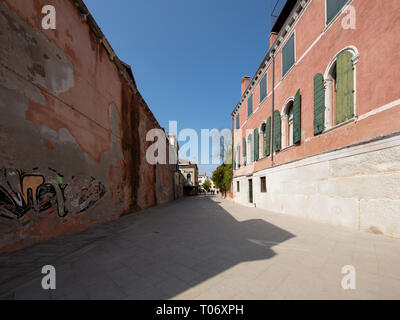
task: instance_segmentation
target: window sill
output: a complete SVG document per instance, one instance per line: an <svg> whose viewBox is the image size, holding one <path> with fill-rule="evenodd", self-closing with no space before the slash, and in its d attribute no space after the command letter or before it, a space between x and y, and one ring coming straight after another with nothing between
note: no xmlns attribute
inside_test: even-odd
<svg viewBox="0 0 400 320"><path fill-rule="evenodd" d="M290 146L288 146L280 150L279 153L287 151L292 149L298 146L300 144L294 144Z"/></svg>
<svg viewBox="0 0 400 320"><path fill-rule="evenodd" d="M356 117L354 117L341 123L329 128L325 129L321 134L321 135L325 133L327 133L341 127L348 125L348 124L356 122Z"/></svg>

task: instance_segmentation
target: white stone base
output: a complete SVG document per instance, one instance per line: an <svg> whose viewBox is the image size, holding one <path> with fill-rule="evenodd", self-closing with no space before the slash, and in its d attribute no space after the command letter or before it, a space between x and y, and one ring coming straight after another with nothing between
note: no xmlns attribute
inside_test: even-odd
<svg viewBox="0 0 400 320"><path fill-rule="evenodd" d="M249 205L248 186L248 180L253 179L254 203L256 207L275 212L300 216L328 223L381 234L392 237L400 238L400 135L311 157L291 163L274 167L257 172L250 176L236 177L233 182L235 201L241 204ZM264 175L267 180L267 193L260 193L260 179ZM240 181L240 192L236 192L237 181Z"/></svg>

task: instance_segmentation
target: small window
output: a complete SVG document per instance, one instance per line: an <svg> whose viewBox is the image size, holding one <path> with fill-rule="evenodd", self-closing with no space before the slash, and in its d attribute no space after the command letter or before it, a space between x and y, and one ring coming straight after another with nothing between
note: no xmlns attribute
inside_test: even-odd
<svg viewBox="0 0 400 320"><path fill-rule="evenodd" d="M329 24L336 16L346 4L350 0L326 0L326 20L327 18L326 24Z"/></svg>
<svg viewBox="0 0 400 320"><path fill-rule="evenodd" d="M240 127L240 120L239 113L236 117L236 129L239 129Z"/></svg>
<svg viewBox="0 0 400 320"><path fill-rule="evenodd" d="M285 45L282 50L282 77L286 75L286 74L294 64L295 62L295 44L294 33L293 33Z"/></svg>
<svg viewBox="0 0 400 320"><path fill-rule="evenodd" d="M253 112L253 95L251 95L248 100L248 117L250 117Z"/></svg>
<svg viewBox="0 0 400 320"><path fill-rule="evenodd" d="M261 193L265 193L267 192L266 181L266 177L262 177L260 178L261 188Z"/></svg>
<svg viewBox="0 0 400 320"><path fill-rule="evenodd" d="M260 82L260 103L266 98L267 94L267 76L266 73Z"/></svg>
<svg viewBox="0 0 400 320"><path fill-rule="evenodd" d="M240 192L240 183L241 182L237 181L237 192Z"/></svg>

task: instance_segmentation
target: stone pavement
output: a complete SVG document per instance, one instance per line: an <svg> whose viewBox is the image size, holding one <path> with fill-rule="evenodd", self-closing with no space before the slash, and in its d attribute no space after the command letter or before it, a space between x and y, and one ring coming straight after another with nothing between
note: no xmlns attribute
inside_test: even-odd
<svg viewBox="0 0 400 320"><path fill-rule="evenodd" d="M125 217L115 221L12 253L0 255L0 298L5 299L400 299L400 240L331 226L292 216L272 213L261 209L244 207L219 197L202 196L187 198ZM41 288L41 267L48 264L56 266L57 290L46 291ZM353 265L356 269L356 290L343 290L341 268L346 265Z"/></svg>

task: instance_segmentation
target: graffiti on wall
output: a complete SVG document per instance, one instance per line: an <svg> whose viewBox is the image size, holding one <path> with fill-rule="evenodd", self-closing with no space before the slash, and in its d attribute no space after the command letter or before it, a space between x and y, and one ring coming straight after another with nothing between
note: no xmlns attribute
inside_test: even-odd
<svg viewBox="0 0 400 320"><path fill-rule="evenodd" d="M86 178L71 177L71 179L65 179L64 176L49 168L45 170L34 169L29 172L13 169L0 169L0 216L9 219L21 219L30 209L37 213L45 211L53 207L57 207L58 217L65 217L70 213L78 214L84 212L95 204L105 195L106 191L105 186L99 181L92 177Z"/></svg>

